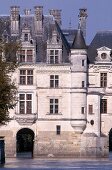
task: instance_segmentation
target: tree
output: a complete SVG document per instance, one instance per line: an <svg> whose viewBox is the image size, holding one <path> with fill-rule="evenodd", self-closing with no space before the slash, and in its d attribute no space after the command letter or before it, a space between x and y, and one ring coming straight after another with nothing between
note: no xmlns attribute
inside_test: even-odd
<svg viewBox="0 0 112 170"><path fill-rule="evenodd" d="M20 44L16 42L13 41L9 42L5 42L1 41L0 44L0 124L4 124L10 120L9 113L9 109L13 109L15 106L17 101L16 96L17 89L14 82L13 82L11 78L11 74L16 68L18 64L17 65L17 60L16 53L20 47Z"/></svg>

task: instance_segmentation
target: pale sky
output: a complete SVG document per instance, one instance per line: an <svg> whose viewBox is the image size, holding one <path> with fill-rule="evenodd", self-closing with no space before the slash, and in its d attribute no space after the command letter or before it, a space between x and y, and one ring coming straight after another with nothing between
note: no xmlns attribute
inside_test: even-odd
<svg viewBox="0 0 112 170"><path fill-rule="evenodd" d="M78 20L79 8L87 8L88 13L87 26L87 43L90 43L95 35L97 31L104 30L112 30L112 0L0 0L0 14L9 14L10 10L10 6L16 5L20 6L21 11L23 14L23 10L26 8L31 9L33 14L34 10L34 6L38 5L42 5L44 8L44 14L48 14L48 10L51 9L61 9L62 11L62 27L65 28L65 27L68 28L70 20L71 18L72 28L77 29L78 25Z"/></svg>

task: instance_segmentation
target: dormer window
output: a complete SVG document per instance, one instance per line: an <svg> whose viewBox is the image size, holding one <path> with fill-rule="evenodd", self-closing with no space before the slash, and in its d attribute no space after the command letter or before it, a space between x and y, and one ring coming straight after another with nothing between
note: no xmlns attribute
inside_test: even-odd
<svg viewBox="0 0 112 170"><path fill-rule="evenodd" d="M50 62L49 60L50 64L58 64L59 62L59 50L50 50L50 54L49 58Z"/></svg>
<svg viewBox="0 0 112 170"><path fill-rule="evenodd" d="M107 58L107 54L106 53L102 53L101 56L102 59L106 59Z"/></svg>
<svg viewBox="0 0 112 170"><path fill-rule="evenodd" d="M110 53L111 55L111 49L107 47L103 46L103 47L97 49L97 52L96 63L100 62L98 63L106 63L111 62L111 58Z"/></svg>
<svg viewBox="0 0 112 170"><path fill-rule="evenodd" d="M24 35L24 41L28 41L28 34L26 32Z"/></svg>
<svg viewBox="0 0 112 170"><path fill-rule="evenodd" d="M32 50L28 49L30 50L25 49L27 50L20 50L18 54L19 54L19 61L20 63L29 62L33 62L33 50L31 49Z"/></svg>

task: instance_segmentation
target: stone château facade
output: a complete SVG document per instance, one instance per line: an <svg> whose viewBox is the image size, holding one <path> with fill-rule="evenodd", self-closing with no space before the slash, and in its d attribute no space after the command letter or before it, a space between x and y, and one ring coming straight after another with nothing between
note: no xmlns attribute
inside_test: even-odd
<svg viewBox="0 0 112 170"><path fill-rule="evenodd" d="M73 29L61 29L61 10L50 10L48 15L43 15L43 6L36 6L32 15L30 10L26 9L25 8L24 15L20 15L18 6L12 6L11 8L10 15L4 16L0 16L0 20L4 23L3 27L1 31L2 36L5 41L16 40L21 42L22 48L17 54L17 58L20 63L19 66L12 75L12 80L16 83L18 90L18 102L14 110L10 110L11 121L5 125L0 127L0 137L3 137L5 141L5 149L6 157L15 157L22 152L31 152L34 157L44 156L65 157L107 157L109 152L109 133L112 127L111 123L112 119L112 60L111 56L112 48L112 31L98 32L95 36L91 43L87 46L85 42L86 34L86 27L87 9L80 9L79 18L79 25L77 30Z"/></svg>

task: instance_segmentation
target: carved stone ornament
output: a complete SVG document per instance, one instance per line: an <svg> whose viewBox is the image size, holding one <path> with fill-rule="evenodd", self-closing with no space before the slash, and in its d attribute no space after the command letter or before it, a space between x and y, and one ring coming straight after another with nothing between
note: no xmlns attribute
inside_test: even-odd
<svg viewBox="0 0 112 170"><path fill-rule="evenodd" d="M31 125L36 122L37 118L37 115L35 114L29 115L25 114L27 115L23 115L17 114L19 115L15 115L15 117L14 117L17 122L21 125Z"/></svg>

